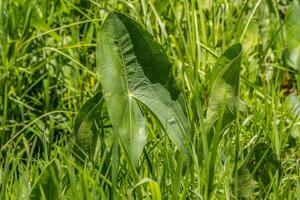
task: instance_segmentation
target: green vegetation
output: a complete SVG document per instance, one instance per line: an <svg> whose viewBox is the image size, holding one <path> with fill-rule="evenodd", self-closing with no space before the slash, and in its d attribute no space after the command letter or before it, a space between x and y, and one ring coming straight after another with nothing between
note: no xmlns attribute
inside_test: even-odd
<svg viewBox="0 0 300 200"><path fill-rule="evenodd" d="M0 0L0 199L215 199L300 199L300 98L297 93L300 83L300 0L294 0L230 0L57 0Z"/></svg>

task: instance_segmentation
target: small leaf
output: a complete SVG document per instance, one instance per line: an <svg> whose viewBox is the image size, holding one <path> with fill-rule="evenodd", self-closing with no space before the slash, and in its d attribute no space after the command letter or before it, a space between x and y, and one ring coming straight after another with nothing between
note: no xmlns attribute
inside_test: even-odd
<svg viewBox="0 0 300 200"><path fill-rule="evenodd" d="M208 106L207 115L207 124L210 129L218 120L221 120L222 124L221 130L231 123L236 117L238 100L239 86L240 74L241 58L242 48L241 44L238 43L233 45L225 51L225 53L218 58L210 76L210 85L212 85L210 92L209 102Z"/></svg>
<svg viewBox="0 0 300 200"><path fill-rule="evenodd" d="M243 198L242 197L246 199L253 199L254 194L254 190L257 186L256 182L253 179L252 174L251 174L246 166L241 166L238 171L238 192L239 198Z"/></svg>
<svg viewBox="0 0 300 200"><path fill-rule="evenodd" d="M75 120L74 126L74 130L76 139L75 142L74 151L81 160L85 160L88 157L92 157L92 155L94 151L94 145L96 128L96 124L100 118L103 102L103 97L101 93L97 93L96 95L86 102L78 113Z"/></svg>
<svg viewBox="0 0 300 200"><path fill-rule="evenodd" d="M271 184L271 180L278 174L279 180L282 174L283 170L279 160L277 159L276 155L273 151L269 145L263 142L259 142L248 151L248 149L244 148L244 153L246 156L241 167L237 170L238 180L238 187L239 197L242 197L246 199L253 199L253 193L258 187L262 193L267 192L267 187Z"/></svg>
<svg viewBox="0 0 300 200"><path fill-rule="evenodd" d="M279 177L282 173L282 168L280 162L277 158L271 147L267 144L263 142L259 142L261 143L256 144L251 150L249 159L247 163L247 167L254 177L254 179L258 182L262 183L263 186L266 187L270 184L271 181L270 174L274 177L277 170L279 174Z"/></svg>

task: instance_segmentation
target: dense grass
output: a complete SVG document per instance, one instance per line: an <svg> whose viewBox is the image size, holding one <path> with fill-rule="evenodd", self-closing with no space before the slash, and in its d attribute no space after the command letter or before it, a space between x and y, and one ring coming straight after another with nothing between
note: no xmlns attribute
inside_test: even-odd
<svg viewBox="0 0 300 200"><path fill-rule="evenodd" d="M299 44L300 16L299 1L277 0L256 1L252 0L177 0L139 0L135 1L109 0L0 0L0 7L0 195L0 199L107 199L112 198L112 188L116 188L119 199L300 199L300 163L299 100L298 96L300 56ZM88 163L80 164L74 157L73 150L74 140L73 125L76 114L83 104L94 94L99 81L95 71L96 65L96 43L101 24L109 12L114 10L127 14L140 23L162 44L172 63L176 83L182 93L182 99L191 132L191 144L194 154L189 158L179 151L159 128L156 121L149 114L147 123L148 139L138 167L133 169L121 149L118 162L114 162L112 152L113 135L110 124L103 130L99 128L96 151ZM208 136L205 126L205 119L210 91L210 73L217 59L228 47L237 42L241 42L243 48L238 118L220 136L215 138L213 145L207 144ZM264 186L256 179L243 170L242 165L261 163L259 159L249 163L247 156L251 151L255 152L255 144L262 143L271 147L260 150L268 159L258 166L259 174L268 174L272 159L280 159L282 169L271 175L270 183ZM113 185L112 167L118 170L117 185ZM103 119L107 119L107 112L102 112Z"/></svg>

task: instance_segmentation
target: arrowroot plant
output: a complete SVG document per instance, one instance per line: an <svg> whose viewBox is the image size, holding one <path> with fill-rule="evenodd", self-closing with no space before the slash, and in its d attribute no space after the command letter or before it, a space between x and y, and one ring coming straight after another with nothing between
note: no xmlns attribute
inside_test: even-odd
<svg viewBox="0 0 300 200"><path fill-rule="evenodd" d="M162 48L147 31L143 30L142 26L128 17L120 13L111 13L104 21L97 41L97 68L100 84L96 93L82 108L75 121L75 127L76 143L75 150L81 161L85 161L94 156L95 148L94 142L96 133L95 126L102 130L105 125L101 120L102 109L107 109L109 121L112 125L113 142L112 147L112 165L111 170L113 187L112 193L114 199L117 195L118 173L119 145L127 160L135 183L141 179L138 173L139 161L147 140L147 130L145 114L150 114L154 122L158 122L158 128L162 130L177 148L187 162L197 162L197 155L191 142L190 128L182 107L177 100L178 96L172 83L171 65ZM203 163L207 182L203 192L207 198L211 198L213 191L213 181L215 174L215 165L218 149L223 132L237 119L241 60L242 50L242 45L238 43L233 45L218 58L209 78L211 85L206 119L203 125L202 152L205 158ZM271 172L271 176L275 175L276 170ZM237 134L235 143L239 143ZM190 168L183 163L184 168ZM257 159L263 159L262 155ZM278 167L278 161L274 158ZM137 196L142 197L137 192Z"/></svg>
<svg viewBox="0 0 300 200"><path fill-rule="evenodd" d="M140 25L123 14L117 13L111 13L104 22L101 29L97 45L97 70L101 85L101 91L85 104L79 113L75 122L76 142L77 144L76 149L86 155L92 155L94 151L93 144L96 132L91 129L95 126L94 122L99 121L101 111L104 99L105 101L108 114L113 130L113 137L112 158L113 162L112 171L113 186L117 184L118 169L113 167L118 166L118 159L119 155L118 148L120 143L123 151L127 158L133 174L136 181L138 181L138 175L135 169L139 164L139 160L147 141L146 120L142 113L150 113L159 126L182 153L189 154L189 131L187 119L178 101L172 99L171 93L176 97L176 92L172 90L172 85L170 77L170 69L171 65L167 57L162 48L149 33L144 30ZM97 125L100 129L104 126L101 123ZM117 188L113 188L114 192Z"/></svg>
<svg viewBox="0 0 300 200"><path fill-rule="evenodd" d="M133 1L101 0L2 0L0 6L0 199L211 199L300 199L299 158L299 99L297 91L299 87L299 0L258 1L202 0L137 0Z"/></svg>

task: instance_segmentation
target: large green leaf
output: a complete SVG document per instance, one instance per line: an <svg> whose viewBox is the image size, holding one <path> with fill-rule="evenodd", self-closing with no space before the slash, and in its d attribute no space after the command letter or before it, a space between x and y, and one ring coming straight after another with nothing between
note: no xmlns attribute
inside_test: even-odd
<svg viewBox="0 0 300 200"><path fill-rule="evenodd" d="M122 142L133 163L136 165L142 152L143 147L146 143L145 120L140 109L139 104L141 103L151 110L155 117L159 120L166 131L169 135L171 140L181 148L184 146L183 133L181 130L171 131L168 127L176 123L179 130L179 121L170 120L176 114L171 106L167 104L159 97L166 94L168 101L172 101L170 95L166 89L162 93L154 89L152 83L163 84L167 83L168 75L167 70L163 66L162 58L164 55L158 45L153 39L149 39L149 34L144 31L140 31L141 27L124 15L117 13L111 13L106 19L101 28L97 45L97 70L101 83L104 97L107 103L108 113L112 123L115 133L121 135ZM162 109L166 110L168 109L169 114L159 115ZM153 70L150 62L147 57L149 55L153 63ZM153 106L153 102L157 102L158 106ZM157 70L161 68L161 74ZM175 140L175 135L179 136ZM151 96L146 95L151 94Z"/></svg>
<svg viewBox="0 0 300 200"><path fill-rule="evenodd" d="M76 138L75 142L74 151L76 153L77 157L81 159L81 160L85 160L86 158L91 157L94 151L94 143L96 134L95 134L97 122L99 121L101 115L101 111L103 102L103 96L100 92L96 94L96 95L86 102L78 113L75 120L74 126L74 130Z"/></svg>
<svg viewBox="0 0 300 200"><path fill-rule="evenodd" d="M218 120L221 120L221 130L231 123L236 117L237 111L238 98L239 88L240 72L241 60L242 47L240 43L238 43L233 45L229 48L218 58L216 63L209 78L211 87L208 107L207 114L207 124L210 129Z"/></svg>

